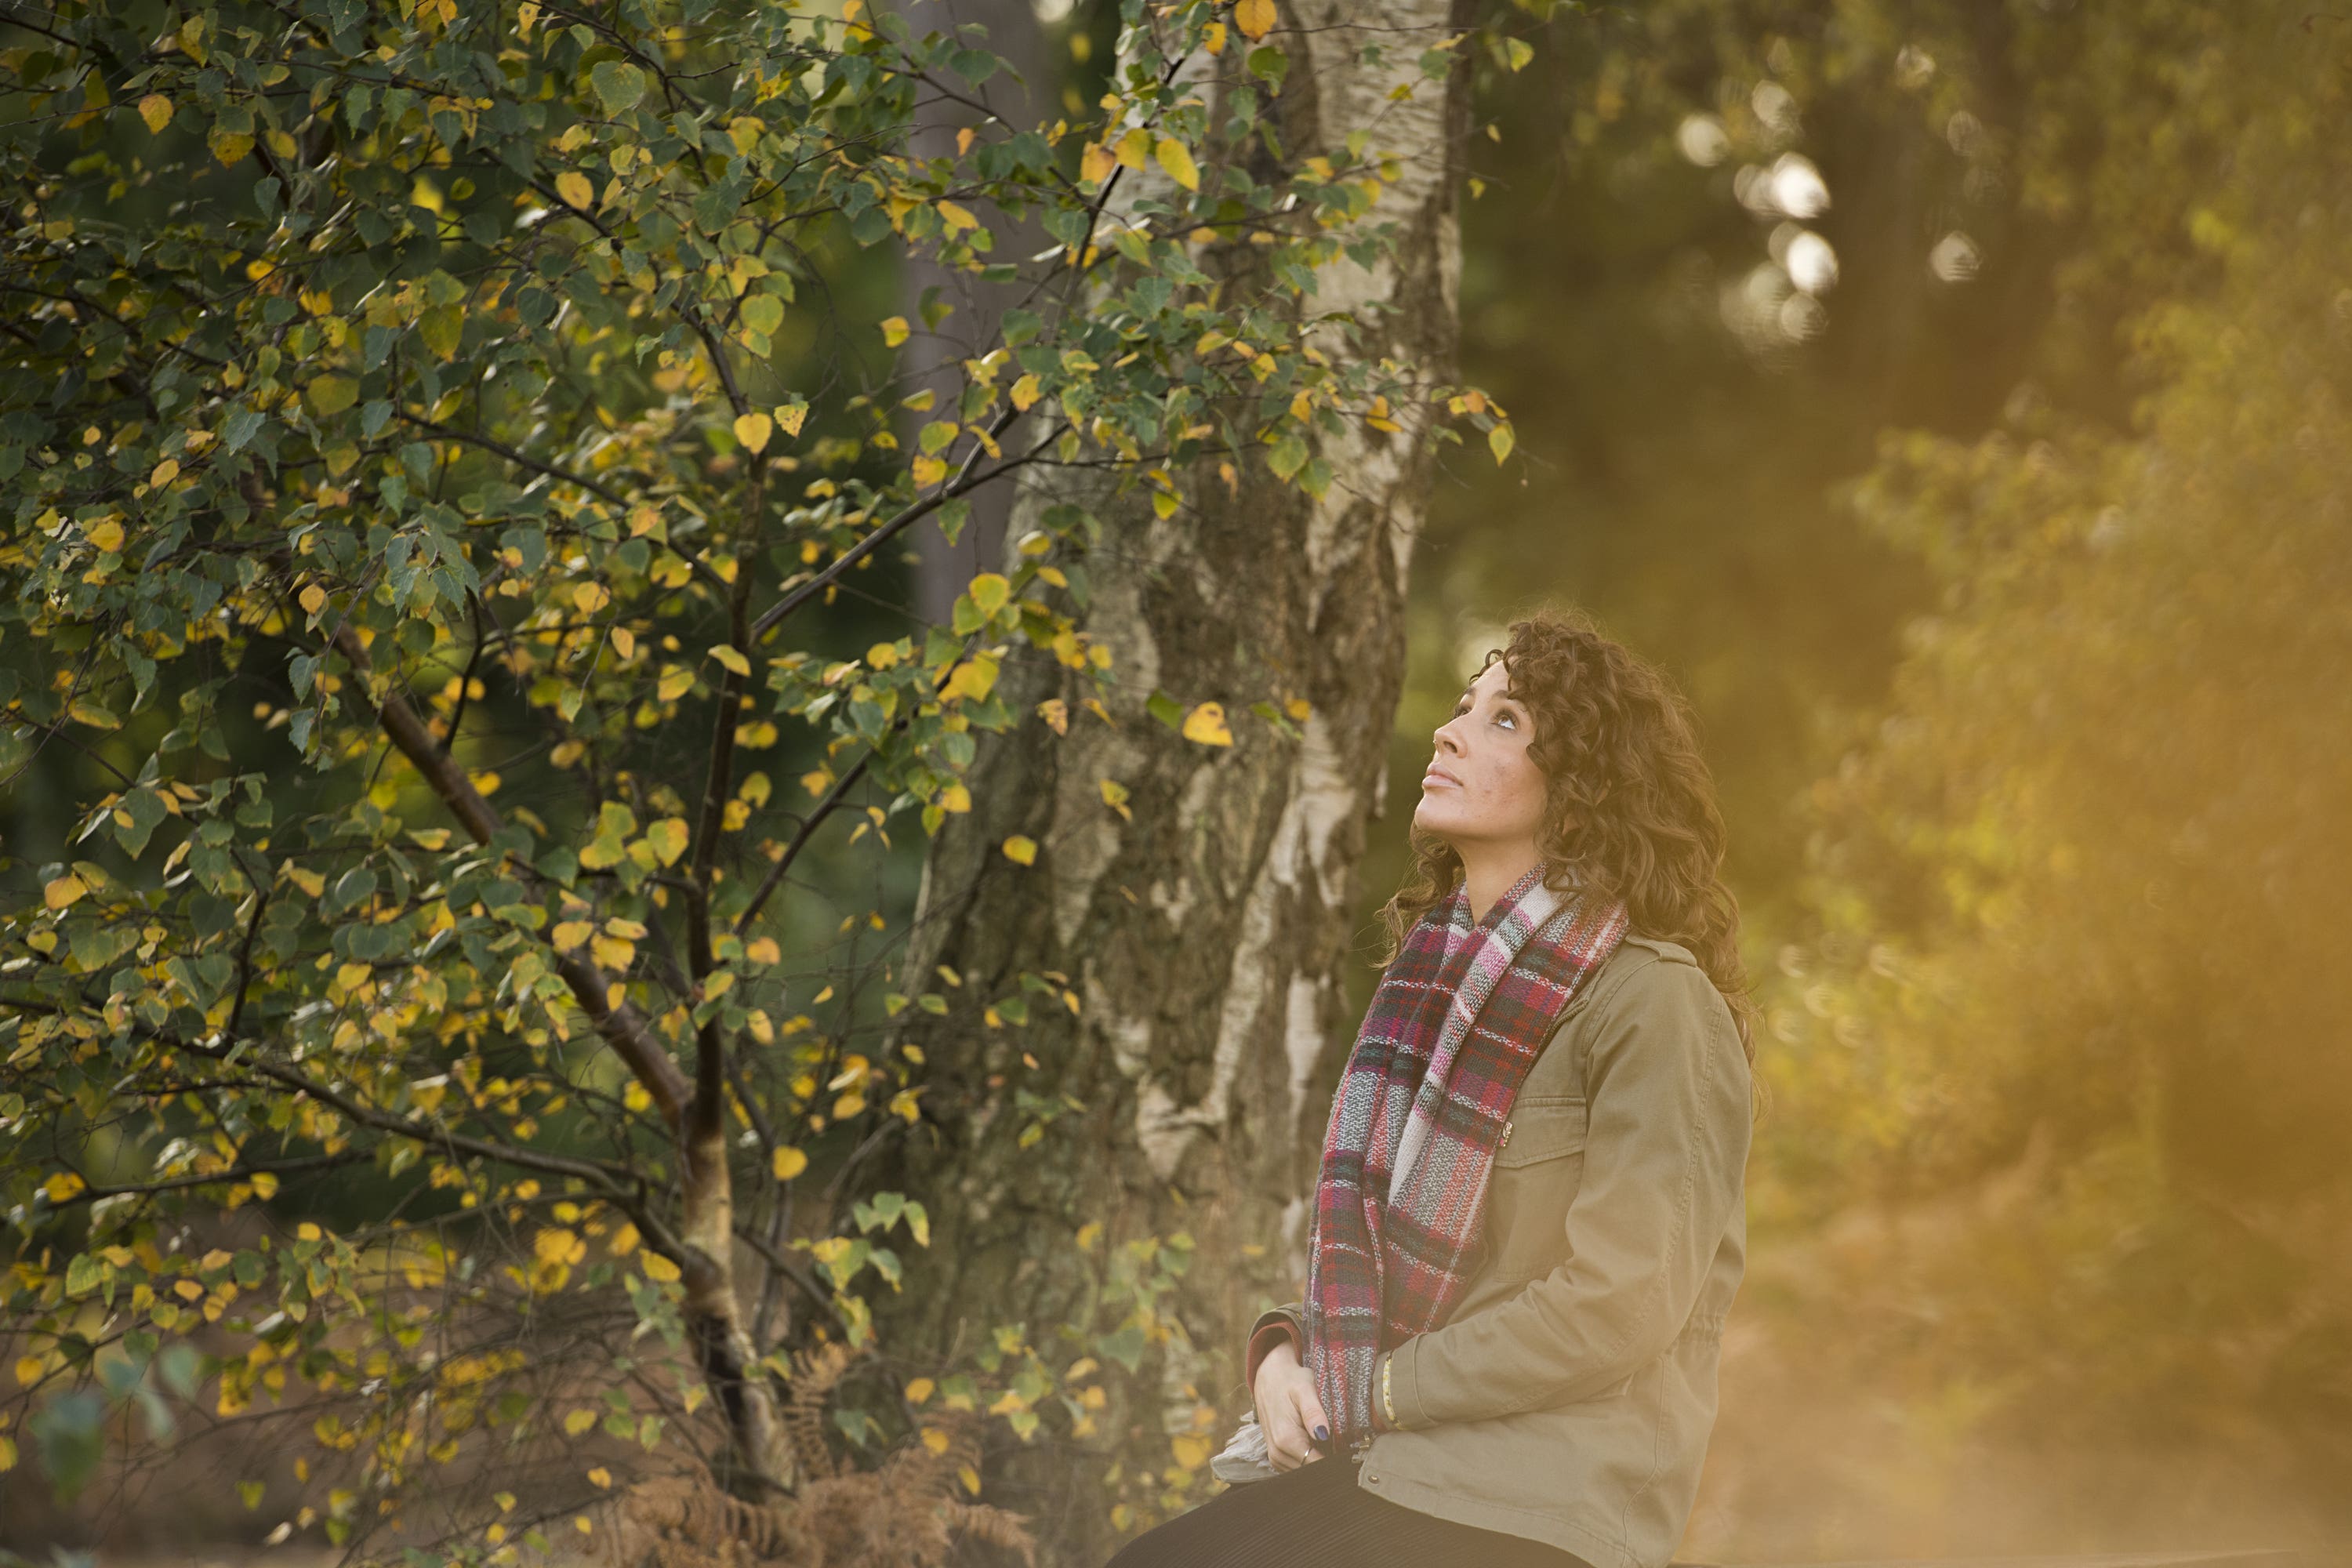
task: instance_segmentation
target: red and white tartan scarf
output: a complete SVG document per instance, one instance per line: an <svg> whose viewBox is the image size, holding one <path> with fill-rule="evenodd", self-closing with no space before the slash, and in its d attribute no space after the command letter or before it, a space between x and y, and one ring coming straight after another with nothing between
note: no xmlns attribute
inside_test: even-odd
<svg viewBox="0 0 2352 1568"><path fill-rule="evenodd" d="M1492 1160L1520 1084L1569 1002L1624 936L1629 921L1622 902L1602 909L1545 886L1538 863L1474 925L1462 887L1417 921L1379 983L1338 1088L1322 1151L1305 1301L1307 1359L1338 1452L1356 1452L1374 1435L1372 1375L1380 1353L1444 1322L1466 1287L1465 1263L1479 1238Z"/></svg>

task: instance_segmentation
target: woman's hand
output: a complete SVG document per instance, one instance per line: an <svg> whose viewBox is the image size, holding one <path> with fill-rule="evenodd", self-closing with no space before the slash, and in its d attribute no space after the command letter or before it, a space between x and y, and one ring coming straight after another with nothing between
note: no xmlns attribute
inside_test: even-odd
<svg viewBox="0 0 2352 1568"><path fill-rule="evenodd" d="M1266 1352L1258 1370L1253 1390L1256 1416L1266 1439L1270 1461L1276 1471L1288 1471L1326 1457L1313 1447L1313 1441L1328 1441L1328 1418L1316 1394L1313 1377L1301 1364L1295 1342L1286 1342Z"/></svg>

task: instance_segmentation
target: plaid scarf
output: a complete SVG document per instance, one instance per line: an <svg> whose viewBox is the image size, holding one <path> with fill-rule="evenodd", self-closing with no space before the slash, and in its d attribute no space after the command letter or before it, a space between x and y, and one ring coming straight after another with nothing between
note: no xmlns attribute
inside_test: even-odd
<svg viewBox="0 0 2352 1568"><path fill-rule="evenodd" d="M1544 885L1538 863L1474 925L1462 887L1417 921L1379 983L1336 1092L1321 1156L1305 1305L1307 1363L1338 1451L1357 1452L1371 1436L1378 1354L1445 1321L1467 1283L1464 1264L1479 1238L1491 1163L1519 1086L1569 1001L1614 949L1629 924L1622 902L1599 910Z"/></svg>

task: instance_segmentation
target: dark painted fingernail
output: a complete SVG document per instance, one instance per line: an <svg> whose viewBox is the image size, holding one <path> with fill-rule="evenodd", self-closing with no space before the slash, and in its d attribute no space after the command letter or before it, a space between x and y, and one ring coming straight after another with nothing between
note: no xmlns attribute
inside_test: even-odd
<svg viewBox="0 0 2352 1568"><path fill-rule="evenodd" d="M1318 1425L1313 1430L1313 1435L1318 1442L1329 1442L1329 1432L1327 1426Z"/></svg>

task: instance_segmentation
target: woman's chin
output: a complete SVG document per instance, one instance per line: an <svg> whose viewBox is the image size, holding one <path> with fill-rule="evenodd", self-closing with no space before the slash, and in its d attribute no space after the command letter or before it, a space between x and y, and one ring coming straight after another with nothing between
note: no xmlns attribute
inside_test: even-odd
<svg viewBox="0 0 2352 1568"><path fill-rule="evenodd" d="M1451 842L1454 835L1454 815L1425 795L1413 818L1413 826L1416 830L1434 836Z"/></svg>

